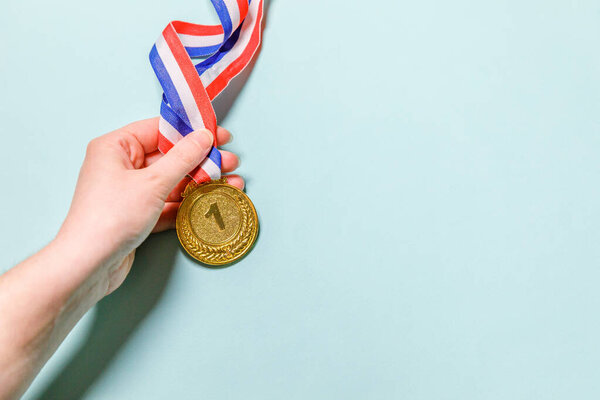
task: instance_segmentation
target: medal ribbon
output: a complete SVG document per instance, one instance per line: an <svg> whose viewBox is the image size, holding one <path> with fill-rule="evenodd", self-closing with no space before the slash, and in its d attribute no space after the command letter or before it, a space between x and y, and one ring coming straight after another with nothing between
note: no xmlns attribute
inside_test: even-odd
<svg viewBox="0 0 600 400"><path fill-rule="evenodd" d="M216 146L216 116L211 102L250 62L260 43L263 0L211 0L222 25L200 25L179 21L170 22L160 36L150 52L150 61L164 92L160 109L159 132L159 149L163 154L167 152L182 138L193 131L205 128L210 130L214 137L214 146L207 157L190 175L197 184L221 178L221 155ZM194 64L193 58L203 57L199 63Z"/></svg>

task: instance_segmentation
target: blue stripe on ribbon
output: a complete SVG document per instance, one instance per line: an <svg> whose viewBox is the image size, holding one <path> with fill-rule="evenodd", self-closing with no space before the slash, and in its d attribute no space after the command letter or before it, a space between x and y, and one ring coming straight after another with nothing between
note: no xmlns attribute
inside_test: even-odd
<svg viewBox="0 0 600 400"><path fill-rule="evenodd" d="M224 32L224 38L228 38L231 34L233 28L232 26L232 22L230 17L229 12L223 0L211 0L212 3L218 15L222 25Z"/></svg>
<svg viewBox="0 0 600 400"><path fill-rule="evenodd" d="M200 63L196 65L196 69L200 75L210 68L224 57L233 47L238 40L241 32L241 24L240 26L223 45L219 48L215 54Z"/></svg>
<svg viewBox="0 0 600 400"><path fill-rule="evenodd" d="M201 47L185 47L186 50L189 56L193 58L194 57L200 57L209 56L217 52L221 46L221 44L217 45Z"/></svg>
<svg viewBox="0 0 600 400"><path fill-rule="evenodd" d="M170 107L186 125L191 126L191 122L189 120L177 91L158 53L155 44L150 53L150 62L153 68L164 91L164 94Z"/></svg>
<svg viewBox="0 0 600 400"><path fill-rule="evenodd" d="M218 147L213 147L211 151L208 156L219 168L220 170L221 166L221 154L217 148Z"/></svg>
<svg viewBox="0 0 600 400"><path fill-rule="evenodd" d="M191 132L192 132L192 128L185 123L171 108L167 103L165 98L163 96L163 101L161 102L161 106L160 113L164 120L165 120L175 129L183 136L185 136Z"/></svg>

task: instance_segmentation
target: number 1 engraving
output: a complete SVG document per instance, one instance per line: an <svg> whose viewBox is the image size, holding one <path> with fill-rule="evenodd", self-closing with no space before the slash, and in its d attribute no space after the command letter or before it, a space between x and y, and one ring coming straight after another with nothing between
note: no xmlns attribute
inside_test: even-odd
<svg viewBox="0 0 600 400"><path fill-rule="evenodd" d="M214 216L216 222L220 229L220 230L224 230L225 228L224 222L216 202L215 202L213 203L212 203L209 209L205 215L206 218L211 218L209 217Z"/></svg>

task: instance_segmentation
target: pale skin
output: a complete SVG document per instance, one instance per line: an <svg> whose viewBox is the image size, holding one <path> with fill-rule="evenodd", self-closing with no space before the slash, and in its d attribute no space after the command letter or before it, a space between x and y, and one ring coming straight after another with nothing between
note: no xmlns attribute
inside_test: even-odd
<svg viewBox="0 0 600 400"><path fill-rule="evenodd" d="M0 277L0 400L17 399L23 394L33 379L82 316L96 303L121 285L132 267L136 248L152 233L174 228L176 214L183 190L189 181L186 175L204 159L212 147L215 136L219 146L229 142L232 134L219 126L215 135L204 130L191 133L179 142L164 157L158 150L158 118L137 122L95 139L89 143L69 212L57 235L47 246ZM222 150L222 172L232 172L239 166L239 160L235 154ZM227 175L228 183L242 189L244 185L243 179L236 175Z"/></svg>

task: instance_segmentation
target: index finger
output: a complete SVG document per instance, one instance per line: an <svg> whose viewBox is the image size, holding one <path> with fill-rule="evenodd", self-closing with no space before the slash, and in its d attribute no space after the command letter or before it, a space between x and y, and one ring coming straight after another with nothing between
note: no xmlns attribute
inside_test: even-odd
<svg viewBox="0 0 600 400"><path fill-rule="evenodd" d="M158 148L159 118L157 117L146 119L131 123L122 128L122 130L131 135L140 143L143 149L146 154L156 151Z"/></svg>

